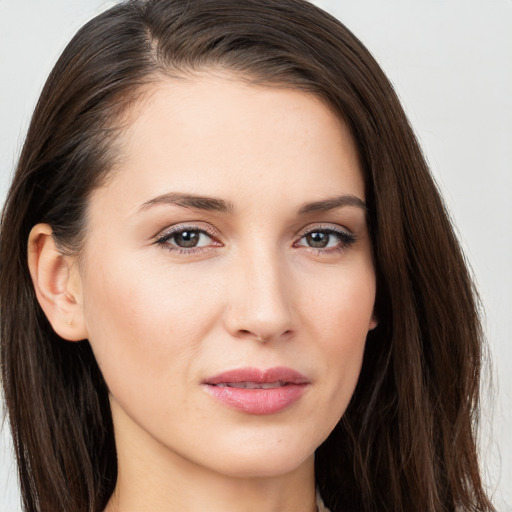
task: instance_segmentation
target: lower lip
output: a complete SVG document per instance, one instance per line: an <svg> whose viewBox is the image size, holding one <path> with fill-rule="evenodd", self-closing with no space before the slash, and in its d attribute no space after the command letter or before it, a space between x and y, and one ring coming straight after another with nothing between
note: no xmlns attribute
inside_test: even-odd
<svg viewBox="0 0 512 512"><path fill-rule="evenodd" d="M205 384L205 390L219 401L228 406L248 414L261 415L268 415L277 413L287 408L300 399L300 398L306 390L308 384L290 384L276 388L266 389L250 389L230 387L220 387L213 385Z"/></svg>

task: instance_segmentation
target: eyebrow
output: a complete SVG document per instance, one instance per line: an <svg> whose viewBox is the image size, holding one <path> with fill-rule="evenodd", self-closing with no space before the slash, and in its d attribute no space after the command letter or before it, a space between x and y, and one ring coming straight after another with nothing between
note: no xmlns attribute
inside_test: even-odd
<svg viewBox="0 0 512 512"><path fill-rule="evenodd" d="M175 205L188 208L225 213L233 213L235 209L233 202L222 199L198 195L172 192L160 195L146 202L141 206L140 210L145 210L154 206L163 205ZM365 202L360 198L354 195L347 194L303 204L298 211L298 215L304 215L316 212L325 212L347 206L356 207L362 209L366 214L367 208Z"/></svg>
<svg viewBox="0 0 512 512"><path fill-rule="evenodd" d="M181 206L186 208L190 208L225 213L232 213L234 210L234 206L232 202L220 199L197 195L181 193L168 193L156 197L146 202L141 206L140 210L145 210L151 207L164 204Z"/></svg>
<svg viewBox="0 0 512 512"><path fill-rule="evenodd" d="M354 195L348 194L338 196L318 201L303 204L299 211L299 215L303 215L315 212L326 212L335 209L347 206L357 207L367 212L367 208L365 202L360 198Z"/></svg>

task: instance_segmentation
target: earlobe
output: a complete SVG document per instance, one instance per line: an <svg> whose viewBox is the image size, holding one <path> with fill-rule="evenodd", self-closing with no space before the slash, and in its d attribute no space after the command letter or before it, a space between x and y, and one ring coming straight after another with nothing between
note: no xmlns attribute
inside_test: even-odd
<svg viewBox="0 0 512 512"><path fill-rule="evenodd" d="M369 330L370 331L374 329L378 326L378 320L375 314L376 313L373 313L371 318L368 331Z"/></svg>
<svg viewBox="0 0 512 512"><path fill-rule="evenodd" d="M56 333L63 338L70 341L77 341L87 338L83 312L81 283L75 256L67 255L61 251L54 240L52 228L47 224L37 224L30 232L28 243L28 264L37 299L46 316Z"/></svg>

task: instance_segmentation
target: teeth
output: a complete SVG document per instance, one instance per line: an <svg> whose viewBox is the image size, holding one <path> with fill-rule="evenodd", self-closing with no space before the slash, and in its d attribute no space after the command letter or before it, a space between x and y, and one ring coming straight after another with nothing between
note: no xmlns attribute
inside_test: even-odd
<svg viewBox="0 0 512 512"><path fill-rule="evenodd" d="M215 386L220 387L226 387L246 389L271 389L281 387L285 385L282 381L271 382L267 383L260 383L248 381L246 382L240 382L220 383Z"/></svg>

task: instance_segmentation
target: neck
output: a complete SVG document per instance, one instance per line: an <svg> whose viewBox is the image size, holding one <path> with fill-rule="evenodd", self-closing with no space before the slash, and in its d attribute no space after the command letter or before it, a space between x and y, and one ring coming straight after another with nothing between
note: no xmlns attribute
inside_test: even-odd
<svg viewBox="0 0 512 512"><path fill-rule="evenodd" d="M195 479L188 479L182 474L178 480L167 480L160 485L156 485L157 479L148 480L147 475L136 484L120 480L105 512L143 512L147 511L176 512L186 511L191 512L241 512L312 512L316 511L314 485L307 488L300 483L293 484L293 479L283 477L279 479L231 479L231 483L227 479L197 478L197 472Z"/></svg>
<svg viewBox="0 0 512 512"><path fill-rule="evenodd" d="M141 432L133 422L129 427L125 424L122 429L116 431L116 446L118 454L118 476L115 491L104 512L152 512L156 510L160 512L241 512L312 512L316 511L315 498L314 461L312 456L290 472L276 474L239 476L222 473L200 465L164 447L156 440Z"/></svg>

